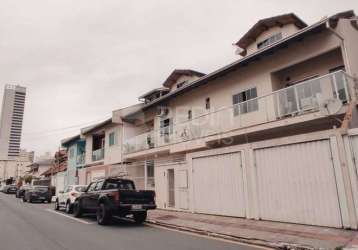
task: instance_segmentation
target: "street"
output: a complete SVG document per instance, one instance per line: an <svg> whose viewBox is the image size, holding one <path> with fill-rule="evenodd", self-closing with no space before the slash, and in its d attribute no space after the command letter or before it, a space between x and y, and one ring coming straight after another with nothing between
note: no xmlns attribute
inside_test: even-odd
<svg viewBox="0 0 358 250"><path fill-rule="evenodd" d="M262 249L262 248L239 244L193 235L183 233L145 225L138 226L128 221L117 221L109 226L98 226L94 218L77 219L62 212L56 212L52 209L54 204L37 204L23 203L21 199L17 199L12 195L7 195L0 192L0 250L18 250L22 249L31 250L92 250L104 249L109 250L113 249L138 250L152 250L201 249L205 250L218 249L236 249L245 250Z"/></svg>

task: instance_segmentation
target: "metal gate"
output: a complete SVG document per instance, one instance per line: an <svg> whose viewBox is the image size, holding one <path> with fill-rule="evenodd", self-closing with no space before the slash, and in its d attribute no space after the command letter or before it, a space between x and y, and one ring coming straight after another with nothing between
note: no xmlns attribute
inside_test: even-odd
<svg viewBox="0 0 358 250"><path fill-rule="evenodd" d="M193 166L194 203L194 208L195 212L210 214L241 217L245 217L245 202L243 176L241 153L236 151L235 153L231 153L193 158L192 164Z"/></svg>
<svg viewBox="0 0 358 250"><path fill-rule="evenodd" d="M337 186L330 144L329 140L314 141L259 149L254 150L255 160L257 171L257 179L259 211L260 218L268 220L334 227L342 227L342 222L337 190Z"/></svg>

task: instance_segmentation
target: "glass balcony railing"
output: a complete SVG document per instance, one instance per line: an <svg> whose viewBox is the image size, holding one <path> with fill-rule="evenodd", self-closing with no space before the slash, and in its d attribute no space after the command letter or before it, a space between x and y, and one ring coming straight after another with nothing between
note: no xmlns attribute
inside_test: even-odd
<svg viewBox="0 0 358 250"><path fill-rule="evenodd" d="M83 153L76 156L76 165L83 165L85 162L85 153Z"/></svg>
<svg viewBox="0 0 358 250"><path fill-rule="evenodd" d="M186 120L180 121L180 117L177 117L173 125L169 127L164 127L156 131L154 130L134 137L124 142L124 154L136 152L166 145L195 139L227 132L237 129L282 119L324 109L324 104L338 99L340 103L345 104L352 100L356 95L355 80L343 71L333 73L301 82L289 87L277 90L267 95L262 96L228 107L224 107L209 113L203 113L190 120Z"/></svg>
<svg viewBox="0 0 358 250"><path fill-rule="evenodd" d="M92 151L92 161L98 161L104 159L104 148L102 148Z"/></svg>

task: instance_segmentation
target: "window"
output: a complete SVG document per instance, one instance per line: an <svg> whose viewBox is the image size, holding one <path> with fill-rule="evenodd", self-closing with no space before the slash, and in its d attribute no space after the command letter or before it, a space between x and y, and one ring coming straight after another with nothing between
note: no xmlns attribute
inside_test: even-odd
<svg viewBox="0 0 358 250"><path fill-rule="evenodd" d="M257 48L259 49L263 48L280 40L281 38L282 40L282 33L278 33L262 41L257 44Z"/></svg>
<svg viewBox="0 0 358 250"><path fill-rule="evenodd" d="M187 81L182 81L184 82L181 82L177 84L177 88L180 88L184 86L184 83L185 85Z"/></svg>
<svg viewBox="0 0 358 250"><path fill-rule="evenodd" d="M97 183L94 189L96 191L97 191L101 190L102 186L104 182L105 181L101 181L97 182Z"/></svg>
<svg viewBox="0 0 358 250"><path fill-rule="evenodd" d="M116 133L115 132L111 132L109 135L109 146L112 146L116 144L117 142L116 137Z"/></svg>
<svg viewBox="0 0 358 250"><path fill-rule="evenodd" d="M128 180L107 180L104 185L104 189L107 190L112 189L129 190L134 190L135 188L133 182Z"/></svg>
<svg viewBox="0 0 358 250"><path fill-rule="evenodd" d="M188 120L191 120L192 118L192 110L188 110Z"/></svg>
<svg viewBox="0 0 358 250"><path fill-rule="evenodd" d="M86 186L78 186L74 188L76 190L74 191L80 192L84 192L86 190Z"/></svg>
<svg viewBox="0 0 358 250"><path fill-rule="evenodd" d="M94 191L96 184L96 182L94 182L90 184L88 188L88 190L89 192Z"/></svg>
<svg viewBox="0 0 358 250"><path fill-rule="evenodd" d="M171 130L172 124L171 119L168 118L168 119L161 120L160 123L160 132L161 136L168 135L172 133L172 128Z"/></svg>
<svg viewBox="0 0 358 250"><path fill-rule="evenodd" d="M205 103L205 107L208 111L210 108L210 98L206 98Z"/></svg>
<svg viewBox="0 0 358 250"><path fill-rule="evenodd" d="M234 114L234 116L245 113L256 111L258 110L258 102L256 98L257 96L257 92L256 88L252 88L245 91L239 93L233 96ZM250 100L253 99L255 100Z"/></svg>

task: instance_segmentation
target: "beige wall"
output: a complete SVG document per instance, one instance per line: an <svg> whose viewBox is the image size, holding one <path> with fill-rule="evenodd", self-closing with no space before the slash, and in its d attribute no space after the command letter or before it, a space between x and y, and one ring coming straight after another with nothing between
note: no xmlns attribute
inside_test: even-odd
<svg viewBox="0 0 358 250"><path fill-rule="evenodd" d="M343 50L343 54L346 56L345 61L349 66L347 69L348 73L349 73L354 76L358 76L358 30L353 27L350 22L352 21L344 19L343 19L341 20L340 20L336 29L336 32L343 36L344 40L344 46L345 50Z"/></svg>
<svg viewBox="0 0 358 250"><path fill-rule="evenodd" d="M257 51L257 44L263 41L271 36L281 32L282 34L282 38L288 37L289 36L293 34L299 30L294 24L287 24L282 27L276 26L277 27L273 27L262 33L257 37L256 41L247 47L247 55L251 54Z"/></svg>
<svg viewBox="0 0 358 250"><path fill-rule="evenodd" d="M121 162L121 158L122 142L123 142L122 135L122 125L118 124L115 125L115 126L108 128L105 129L105 151L104 164L110 164L117 163ZM115 133L116 141L115 145L110 146L109 143L109 134L113 132Z"/></svg>

